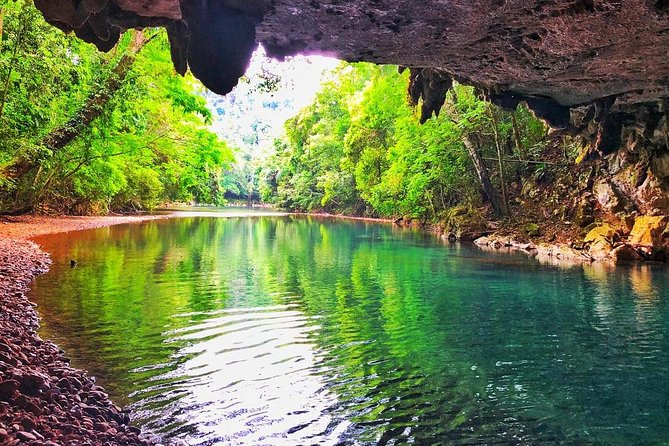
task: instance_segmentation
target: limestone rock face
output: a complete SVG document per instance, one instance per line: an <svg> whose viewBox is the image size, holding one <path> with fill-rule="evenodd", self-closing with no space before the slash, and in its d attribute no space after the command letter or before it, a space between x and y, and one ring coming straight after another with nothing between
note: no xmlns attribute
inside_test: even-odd
<svg viewBox="0 0 669 446"><path fill-rule="evenodd" d="M596 199L600 207L604 210L610 212L617 212L623 210L623 204L619 194L608 181L600 181L594 185L593 191Z"/></svg>
<svg viewBox="0 0 669 446"><path fill-rule="evenodd" d="M661 246L663 233L669 221L669 216L641 216L636 219L634 226L630 234L629 241L632 244L657 248Z"/></svg>
<svg viewBox="0 0 669 446"><path fill-rule="evenodd" d="M255 31L262 14L257 1L246 2L242 5L231 0L231 6L222 0L35 0L35 6L41 11L48 22L67 32L74 31L78 37L97 46L103 52L113 48L124 31L132 28L163 27L167 29L173 62L177 72L184 74L189 66L195 76L213 91L222 94L228 93L236 84L245 71L253 51L257 45Z"/></svg>
<svg viewBox="0 0 669 446"><path fill-rule="evenodd" d="M578 0L566 2L538 0L474 0L470 1L350 0L35 0L48 20L66 30L75 29L81 37L106 50L121 30L134 27L151 26L182 27L181 39L187 42L190 35L206 36L207 48L200 48L201 41L196 43L200 53L233 52L230 48L241 46L240 53L245 55L247 46L262 42L271 54L279 57L300 52L330 54L352 62L361 60L437 70L439 79L446 76L477 86L498 104L513 107L522 100L556 127L567 127L571 122L582 126L594 120L604 131L594 130L594 136L604 147L613 142L607 139L618 130L624 116L608 121L604 118L609 111L621 111L631 104L650 103L669 96L669 59L665 56L669 43L669 11L664 0ZM211 79L221 74L214 67L204 83L222 91ZM253 24L254 32L231 24L235 22ZM207 11L205 22L202 14L188 14L187 10ZM229 64L230 76L238 74ZM596 108L577 109L596 103Z"/></svg>
<svg viewBox="0 0 669 446"><path fill-rule="evenodd" d="M658 139L641 144L625 144L614 153L607 156L595 163L598 167L592 190L597 208L605 213L618 215L618 217L625 218L641 215L664 215L669 213L669 151L666 144L662 144Z"/></svg>
<svg viewBox="0 0 669 446"><path fill-rule="evenodd" d="M666 185L651 172L648 172L646 178L642 184L638 187L633 195L634 201L638 203L638 208L645 214L657 214L666 212L669 207L669 194L667 190Z"/></svg>
<svg viewBox="0 0 669 446"><path fill-rule="evenodd" d="M624 92L632 94L634 84L645 92L633 94L636 98L656 96L662 88L650 80L639 82L640 78L652 72L668 74L669 64L660 48L667 48L669 38L662 31L668 19L664 11L651 1L637 0L623 1L581 0L565 2L556 1L476 0L466 2L393 0L327 1L277 0L258 28L258 37L277 53L289 53L300 50L331 53L348 60L365 60L383 63L395 63L407 66L440 68L471 83L498 90L552 99L560 105L577 105ZM505 96L512 101L512 93Z"/></svg>
<svg viewBox="0 0 669 446"><path fill-rule="evenodd" d="M161 17L178 20L182 18L181 10L179 0L112 0L120 9L138 14L138 15L148 17ZM96 0L92 0L98 3L106 3L106 1Z"/></svg>

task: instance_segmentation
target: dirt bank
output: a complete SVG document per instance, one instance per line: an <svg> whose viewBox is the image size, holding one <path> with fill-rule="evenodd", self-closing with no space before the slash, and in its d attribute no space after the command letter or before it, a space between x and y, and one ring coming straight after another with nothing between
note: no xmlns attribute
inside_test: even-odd
<svg viewBox="0 0 669 446"><path fill-rule="evenodd" d="M25 296L34 277L47 271L50 263L48 255L28 239L38 235L71 231L160 218L165 216L117 217L42 217L24 216L0 219L0 445L54 446L59 445L151 445L149 440L141 438L139 429L128 425L129 417L122 409L114 405L102 387L96 385L95 379L84 372L70 367L65 353L53 343L42 339L37 335L38 317L33 304Z"/></svg>
<svg viewBox="0 0 669 446"><path fill-rule="evenodd" d="M333 214L322 212L303 213L301 212L291 212L292 215L302 215L317 218L342 219L355 221L359 221L375 223L391 223L395 220L390 219L371 217L354 216L342 214Z"/></svg>
<svg viewBox="0 0 669 446"><path fill-rule="evenodd" d="M5 238L27 240L42 235L97 228L127 223L131 223L166 218L170 215L144 215L140 216L134 216L68 217L23 216L11 217L0 217L0 239Z"/></svg>

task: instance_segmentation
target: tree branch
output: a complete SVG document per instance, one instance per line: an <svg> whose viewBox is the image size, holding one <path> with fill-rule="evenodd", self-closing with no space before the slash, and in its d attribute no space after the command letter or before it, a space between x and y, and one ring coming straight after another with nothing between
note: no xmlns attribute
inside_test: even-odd
<svg viewBox="0 0 669 446"><path fill-rule="evenodd" d="M139 53L157 34L147 38L142 32L136 31L132 41L122 57L102 84L90 94L83 106L63 125L53 130L42 140L41 145L50 149L54 154L69 144L81 134L96 119L105 111L105 107L110 101L114 95L123 85ZM4 176L13 179L20 178L38 165L41 160L30 159L19 157L3 169Z"/></svg>

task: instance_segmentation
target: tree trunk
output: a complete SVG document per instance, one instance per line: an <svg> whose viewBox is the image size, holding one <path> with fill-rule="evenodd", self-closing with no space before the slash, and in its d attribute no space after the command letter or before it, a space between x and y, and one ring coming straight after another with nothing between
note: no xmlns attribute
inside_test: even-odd
<svg viewBox="0 0 669 446"><path fill-rule="evenodd" d="M500 216L504 215L503 209L498 196L493 187L488 174L488 171L476 145L468 135L463 135L462 138L463 143L472 161L483 190L486 196L490 202L496 215Z"/></svg>
<svg viewBox="0 0 669 446"><path fill-rule="evenodd" d="M147 39L142 32L136 31L133 40L126 51L117 64L112 70L110 75L88 98L81 108L63 125L53 130L41 141L41 145L45 146L55 153L69 144L83 132L97 118L105 111L106 106L115 94L122 86L135 61L138 54L141 50L151 39ZM39 165L41 160L18 158L4 169L3 176L12 179L17 179L23 176Z"/></svg>
<svg viewBox="0 0 669 446"><path fill-rule="evenodd" d="M3 32L4 14L4 9L0 7L0 49L2 46L3 36Z"/></svg>
<svg viewBox="0 0 669 446"><path fill-rule="evenodd" d="M495 143L498 157L498 163L500 182L500 187L502 198L502 208L503 215L508 215L509 212L508 207L508 200L504 170L503 154L502 151L497 117L489 104L488 109L488 113L491 119L493 127Z"/></svg>
<svg viewBox="0 0 669 446"><path fill-rule="evenodd" d="M473 135L478 137L476 144L469 134L463 133L461 139L471 159L480 182L482 189L492 206L496 216L500 217L505 215L505 208L502 204L498 195L493 186L489 176L488 170L480 154L480 141L477 134ZM452 122L457 126L458 112L451 111L450 113ZM454 99L453 103L457 103L457 97L454 89L450 91Z"/></svg>
<svg viewBox="0 0 669 446"><path fill-rule="evenodd" d="M525 160L527 156L526 150L522 142L521 135L518 125L516 117L515 111L511 112L511 116L513 128L514 139L517 151L519 155L520 159Z"/></svg>

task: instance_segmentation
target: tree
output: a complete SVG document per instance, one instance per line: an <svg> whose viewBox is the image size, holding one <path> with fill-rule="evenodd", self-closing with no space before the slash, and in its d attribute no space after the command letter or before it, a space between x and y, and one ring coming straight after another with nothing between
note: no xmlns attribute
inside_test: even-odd
<svg viewBox="0 0 669 446"><path fill-rule="evenodd" d="M137 55L141 50L151 39L146 37L142 31L134 31L132 35L131 41L107 77L90 93L88 98L67 122L51 131L42 140L40 144L51 155L69 144L76 138L97 118L102 114L113 96L122 86L136 59ZM20 156L9 165L4 168L1 174L10 179L16 179L20 178L39 165L41 158Z"/></svg>
<svg viewBox="0 0 669 446"><path fill-rule="evenodd" d="M224 200L223 177L234 161L233 150L208 130L211 115L202 96L196 93L193 77L178 77L172 70L167 37L161 32L152 32L150 36L136 32L126 33L116 48L106 55L70 36L66 36L45 23L27 0L9 1L4 8L4 37L0 50L0 84L7 84L3 114L0 118L0 209L7 213L31 210L84 213L144 209L166 201L191 201L219 203Z"/></svg>
<svg viewBox="0 0 669 446"><path fill-rule="evenodd" d="M494 107L477 96L472 88L455 84L443 105L444 112L421 125L418 111L410 107L404 92L409 79L392 66L380 67L368 64L342 64L333 74L333 79L324 85L314 102L287 123L285 139L277 145L278 149L264 166L264 197L285 208L309 211L319 210L390 217L406 216L435 221L448 217L453 207L475 208L487 200L497 216L507 215L505 194L509 167L506 161L511 141L516 141L518 156L532 156L527 148L536 146L538 133L534 130L544 126L523 109L511 114ZM497 160L496 165L487 166L484 159Z"/></svg>

